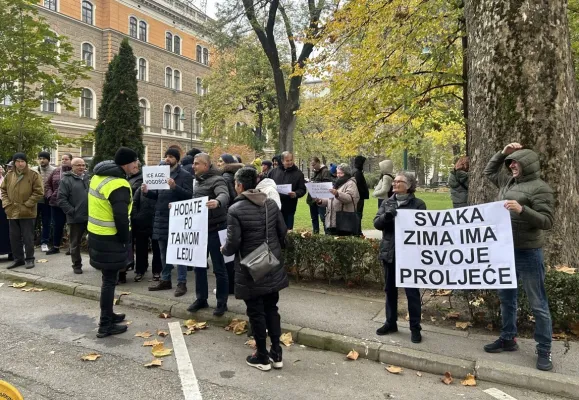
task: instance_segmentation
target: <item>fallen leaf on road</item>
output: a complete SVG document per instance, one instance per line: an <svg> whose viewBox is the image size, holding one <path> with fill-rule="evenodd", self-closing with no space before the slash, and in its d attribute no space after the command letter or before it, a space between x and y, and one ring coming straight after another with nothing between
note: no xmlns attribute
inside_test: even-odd
<svg viewBox="0 0 579 400"><path fill-rule="evenodd" d="M445 372L444 376L441 379L441 381L447 385L450 385L453 381L453 380L452 376L450 372Z"/></svg>
<svg viewBox="0 0 579 400"><path fill-rule="evenodd" d="M171 317L171 316L169 312L163 312L159 314L159 318L166 319L172 318Z"/></svg>
<svg viewBox="0 0 579 400"><path fill-rule="evenodd" d="M351 350L347 355L347 359L353 360L357 360L359 356L359 353L354 350Z"/></svg>
<svg viewBox="0 0 579 400"><path fill-rule="evenodd" d="M290 332L286 332L280 336L280 342L281 342L287 347L291 346L294 342L293 343L292 333Z"/></svg>
<svg viewBox="0 0 579 400"><path fill-rule="evenodd" d="M448 290L438 289L440 290L436 290L433 294L433 296L447 296L452 294L452 290Z"/></svg>
<svg viewBox="0 0 579 400"><path fill-rule="evenodd" d="M416 375L419 377L422 377L422 373L418 371L417 373L416 371Z"/></svg>
<svg viewBox="0 0 579 400"><path fill-rule="evenodd" d="M128 326L132 324L134 322L130 321L126 321L125 325L126 324Z"/></svg>
<svg viewBox="0 0 579 400"><path fill-rule="evenodd" d="M170 334L166 331L161 330L157 330L157 335L161 337L165 337L169 335Z"/></svg>
<svg viewBox="0 0 579 400"><path fill-rule="evenodd" d="M577 336L579 336L579 322L574 322L576 323L571 323L569 326L570 332Z"/></svg>
<svg viewBox="0 0 579 400"><path fill-rule="evenodd" d="M150 362L151 363L145 364L143 365L148 368L154 367L161 366L162 366L162 360L159 359L155 359Z"/></svg>
<svg viewBox="0 0 579 400"><path fill-rule="evenodd" d="M452 313L448 313L447 316L448 319L458 319L460 317L460 313L458 312L450 312Z"/></svg>
<svg viewBox="0 0 579 400"><path fill-rule="evenodd" d="M464 380L460 381L463 386L476 386L477 384L475 378L472 374L469 373Z"/></svg>
<svg viewBox="0 0 579 400"><path fill-rule="evenodd" d="M135 337L148 338L152 336L152 334L148 331L144 331L146 332L139 332L134 335Z"/></svg>
<svg viewBox="0 0 579 400"><path fill-rule="evenodd" d="M195 333L195 329L189 329L184 332L183 333L184 335L188 335L187 336Z"/></svg>
<svg viewBox="0 0 579 400"><path fill-rule="evenodd" d="M22 288L26 286L27 284L27 282L15 282L10 285L9 286L9 287L18 288Z"/></svg>
<svg viewBox="0 0 579 400"><path fill-rule="evenodd" d="M246 340L245 345L246 345L250 347L252 349L256 349L256 341L253 339L251 339L247 341Z"/></svg>
<svg viewBox="0 0 579 400"><path fill-rule="evenodd" d="M41 292L45 290L46 289L42 288L33 287L31 288L25 288L21 289L22 291L27 292Z"/></svg>
<svg viewBox="0 0 579 400"><path fill-rule="evenodd" d="M385 369L390 373L395 374L399 374L404 370L400 367L392 365L388 365Z"/></svg>
<svg viewBox="0 0 579 400"><path fill-rule="evenodd" d="M471 326L473 325L469 322L456 322L456 328L458 328L464 330L468 329L469 326Z"/></svg>
<svg viewBox="0 0 579 400"><path fill-rule="evenodd" d="M124 296L129 295L132 293L130 292L122 292L121 291L120 296Z"/></svg>
<svg viewBox="0 0 579 400"><path fill-rule="evenodd" d="M93 352L90 353L81 357L81 360L86 361L96 361L99 357L100 359L101 355L97 353Z"/></svg>
<svg viewBox="0 0 579 400"><path fill-rule="evenodd" d="M35 263L46 263L49 261L46 259L40 259L35 261L37 262Z"/></svg>
<svg viewBox="0 0 579 400"><path fill-rule="evenodd" d="M186 321L185 321L183 325L185 327L190 328L194 326L197 322L195 320L191 319L190 319Z"/></svg>
<svg viewBox="0 0 579 400"><path fill-rule="evenodd" d="M162 357L166 356L171 355L173 349L165 348L163 343L161 343L154 346L153 346L152 350L151 350L154 357Z"/></svg>
<svg viewBox="0 0 579 400"><path fill-rule="evenodd" d="M163 342L159 341L156 339L155 339L151 341L146 341L143 343L143 347L154 346L159 344L163 344Z"/></svg>
<svg viewBox="0 0 579 400"><path fill-rule="evenodd" d="M200 322L194 325L195 329L196 330L202 330L207 328L207 322Z"/></svg>
<svg viewBox="0 0 579 400"><path fill-rule="evenodd" d="M245 321L237 319L233 319L229 325L225 327L226 332L227 331L233 331L235 334L240 335L246 332L247 332L247 321Z"/></svg>

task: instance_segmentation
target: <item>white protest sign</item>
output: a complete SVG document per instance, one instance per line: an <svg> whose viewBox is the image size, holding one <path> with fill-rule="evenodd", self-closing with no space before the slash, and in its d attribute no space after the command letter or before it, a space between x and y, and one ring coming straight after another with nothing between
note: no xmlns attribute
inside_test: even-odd
<svg viewBox="0 0 579 400"><path fill-rule="evenodd" d="M289 194L292 190L292 185L290 184L280 184L282 185L277 185L277 190L279 194L285 194L285 195Z"/></svg>
<svg viewBox="0 0 579 400"><path fill-rule="evenodd" d="M207 268L208 217L208 210L206 204L209 197L202 197L178 202L174 202L170 204L169 232L166 259L166 263L171 264L185 265L194 267Z"/></svg>
<svg viewBox="0 0 579 400"><path fill-rule="evenodd" d="M143 167L143 183L147 185L147 190L169 190L170 188L167 181L170 177L170 165L164 165L162 166L147 166Z"/></svg>
<svg viewBox="0 0 579 400"><path fill-rule="evenodd" d="M509 211L504 208L504 202L490 203L449 210L434 211L412 210L398 210L395 222L396 266L397 287L445 289L496 289L517 288L511 221Z"/></svg>
<svg viewBox="0 0 579 400"><path fill-rule="evenodd" d="M220 240L221 246L224 246L226 242L227 236L227 231L226 229L218 232ZM229 256L227 256L223 255L224 261L226 263L228 263L234 261L235 255Z"/></svg>
<svg viewBox="0 0 579 400"><path fill-rule="evenodd" d="M305 184L308 191L310 195L313 199L330 199L336 197L328 191L333 188L333 184L330 182L310 182Z"/></svg>

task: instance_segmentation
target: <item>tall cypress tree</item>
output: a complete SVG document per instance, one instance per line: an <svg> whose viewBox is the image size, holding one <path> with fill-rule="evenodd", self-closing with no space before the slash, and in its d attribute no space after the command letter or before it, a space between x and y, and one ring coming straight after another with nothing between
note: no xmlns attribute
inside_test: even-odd
<svg viewBox="0 0 579 400"><path fill-rule="evenodd" d="M95 156L93 165L104 160L113 159L115 153L119 147L124 146L133 149L142 161L144 155L143 132L140 123L139 101L138 96L136 70L136 63L132 48L129 44L128 39L124 39L121 44L119 53L110 64L103 88L103 97L99 112L97 126L95 130Z"/></svg>

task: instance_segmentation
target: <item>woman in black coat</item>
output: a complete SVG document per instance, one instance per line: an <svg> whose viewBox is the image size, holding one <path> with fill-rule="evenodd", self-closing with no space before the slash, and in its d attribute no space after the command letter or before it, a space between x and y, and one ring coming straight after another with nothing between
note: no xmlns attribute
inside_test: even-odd
<svg viewBox="0 0 579 400"><path fill-rule="evenodd" d="M374 227L383 232L380 253L379 257L383 264L385 280L386 304L386 323L376 331L376 335L385 335L390 333L397 332L398 298L398 289L396 285L395 240L395 218L397 214L397 209L426 209L426 204L422 200L415 197L414 193L416 189L416 178L412 174L405 172L399 172L393 181L393 187L394 195L382 202L374 221ZM408 309L411 334L411 342L420 343L422 339L421 332L421 301L419 288L405 288L408 304Z"/></svg>
<svg viewBox="0 0 579 400"><path fill-rule="evenodd" d="M254 168L244 167L235 174L235 189L238 195L229 210L227 224L227 240L221 251L226 256L235 255L235 297L245 301L247 308L247 314L254 333L257 349L256 353L247 357L247 364L258 369L266 371L271 369L270 360L276 369L282 368L282 350L280 345L281 325L277 304L279 299L279 291L290 285L282 260L282 246L285 242L287 229L282 216L275 202L259 191L255 190L257 183L257 172ZM241 265L240 261L266 241L266 231L270 250L281 263L258 282L254 281L247 268ZM267 332L273 345L268 353L266 346Z"/></svg>

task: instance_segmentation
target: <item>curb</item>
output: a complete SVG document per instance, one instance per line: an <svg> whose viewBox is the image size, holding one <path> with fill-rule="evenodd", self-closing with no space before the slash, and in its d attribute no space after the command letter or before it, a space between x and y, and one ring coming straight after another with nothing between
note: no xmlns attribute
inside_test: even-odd
<svg viewBox="0 0 579 400"><path fill-rule="evenodd" d="M380 343L318 330L282 323L282 332L291 332L295 343L317 349L339 353L345 356L351 350L356 350L361 358L439 375L443 375L447 371L457 378L465 377L469 373L474 374L478 380L497 383L579 400L579 379L558 373L542 372L532 368L485 360L469 360ZM0 277L7 280L27 282L47 289L74 296L92 300L100 300L100 287L75 283L16 271L0 270ZM182 319L189 319L194 315L187 311L188 304L139 294L132 294L128 296L122 296L121 305L156 313L170 312L171 316ZM213 310L208 308L195 313L196 318L207 322L214 326L225 327L234 319L248 320L247 316L227 311L222 317L213 316Z"/></svg>

